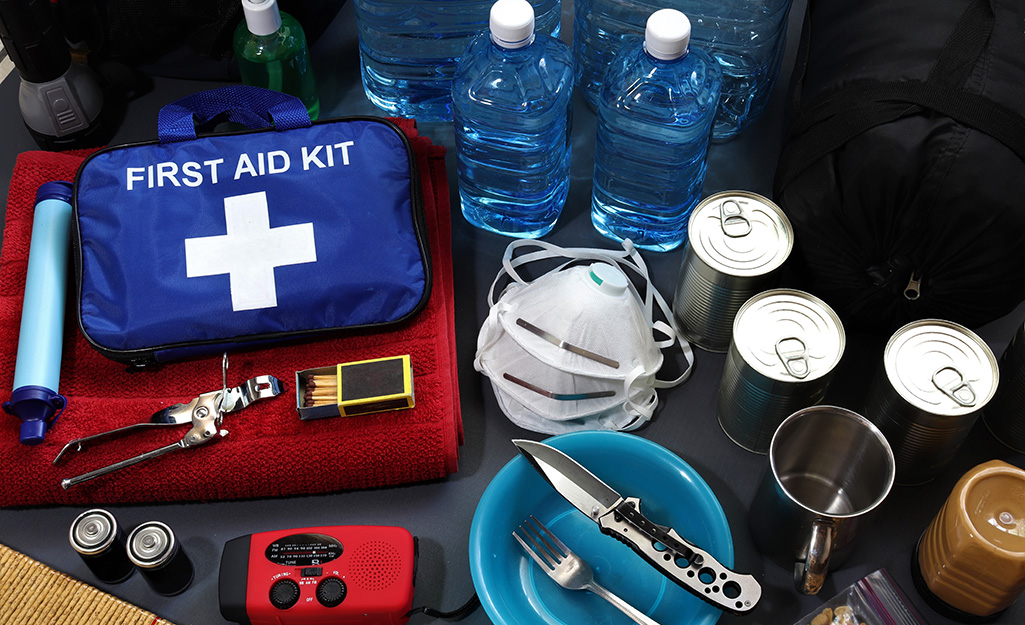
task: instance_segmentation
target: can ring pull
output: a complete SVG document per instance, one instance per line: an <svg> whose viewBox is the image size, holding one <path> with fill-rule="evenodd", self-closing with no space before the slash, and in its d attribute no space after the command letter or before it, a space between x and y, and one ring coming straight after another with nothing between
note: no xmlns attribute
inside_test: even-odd
<svg viewBox="0 0 1025 625"><path fill-rule="evenodd" d="M973 388L958 369L953 366L948 365L939 368L932 374L932 382L941 392L949 397L962 407L971 407L976 404L977 398ZM940 373L948 370L954 372L957 377L948 384L943 384L937 379Z"/></svg>
<svg viewBox="0 0 1025 625"><path fill-rule="evenodd" d="M804 341L797 337L783 337L776 342L775 349L777 355L790 375L801 380L810 374L810 366L808 360L807 347ZM783 344L797 343L800 347L787 347Z"/></svg>
<svg viewBox="0 0 1025 625"><path fill-rule="evenodd" d="M720 204L720 213L721 227L723 232L727 237L734 238L738 238L746 236L752 232L752 226L750 221L746 215L740 202L734 199L727 199Z"/></svg>

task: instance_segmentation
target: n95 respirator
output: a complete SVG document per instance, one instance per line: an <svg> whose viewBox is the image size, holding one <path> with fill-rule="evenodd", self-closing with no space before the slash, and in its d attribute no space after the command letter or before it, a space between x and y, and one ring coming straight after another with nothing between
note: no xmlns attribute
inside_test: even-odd
<svg viewBox="0 0 1025 625"><path fill-rule="evenodd" d="M584 429L634 430L650 420L658 404L657 389L681 384L689 375L693 358L689 345L675 331L668 305L652 284L641 256L628 240L623 242L624 251L559 247L542 241L517 239L507 247L502 266L489 293L489 313L479 333L474 368L489 377L501 409L516 425L539 433L555 434ZM678 343L688 364L685 371L675 380L660 380L656 376L664 361L663 350ZM565 263L533 280L525 280L519 271L525 264L564 258ZM636 275L644 288L643 298L625 271ZM495 290L507 275L511 280L495 300ZM666 321L653 320L653 309L657 305ZM537 247L536 251L515 255L525 247Z"/></svg>

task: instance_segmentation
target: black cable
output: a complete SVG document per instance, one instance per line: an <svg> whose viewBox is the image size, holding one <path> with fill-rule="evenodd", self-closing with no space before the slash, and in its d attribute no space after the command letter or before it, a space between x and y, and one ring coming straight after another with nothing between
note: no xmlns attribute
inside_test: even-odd
<svg viewBox="0 0 1025 625"><path fill-rule="evenodd" d="M419 613L425 614L425 615L436 619L453 620L461 620L473 612L480 604L479 597L475 594L462 607L450 612L443 612L426 606L415 608L409 611L406 616L407 618Z"/></svg>

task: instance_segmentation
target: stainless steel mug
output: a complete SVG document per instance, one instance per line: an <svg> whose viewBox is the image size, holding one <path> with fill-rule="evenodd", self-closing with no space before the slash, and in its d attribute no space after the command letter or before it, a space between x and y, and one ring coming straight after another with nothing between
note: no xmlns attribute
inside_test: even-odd
<svg viewBox="0 0 1025 625"><path fill-rule="evenodd" d="M820 405L798 410L783 421L773 436L768 453L769 466L757 491L748 516L751 533L755 543L762 552L778 560L794 563L795 587L804 594L817 594L830 568L835 568L852 550L854 540L874 510L878 508L890 492L895 477L895 460L890 446L878 428L861 415L840 407Z"/></svg>

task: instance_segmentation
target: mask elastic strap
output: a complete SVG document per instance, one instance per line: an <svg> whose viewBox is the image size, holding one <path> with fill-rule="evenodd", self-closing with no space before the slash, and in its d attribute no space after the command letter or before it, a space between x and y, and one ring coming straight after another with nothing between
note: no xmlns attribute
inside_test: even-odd
<svg viewBox="0 0 1025 625"><path fill-rule="evenodd" d="M661 350L671 347L674 343L678 343L687 365L678 377L672 380L655 379L653 384L654 388L667 388L677 386L689 378L693 370L694 358L693 351L689 343L676 328L674 316L667 302L651 281L642 258L630 240L626 239L622 242L627 254L636 266L625 262L620 264L634 269L645 281L646 291L644 300L647 317L653 331L659 331L668 338L661 341L655 340L656 346ZM653 320L653 300L658 306L667 322Z"/></svg>
<svg viewBox="0 0 1025 625"><path fill-rule="evenodd" d="M504 252L502 262L503 266L496 276L489 291L488 301L490 306L494 306L495 299L494 295L496 287L504 275L508 275L512 280L523 285L529 284L530 281L522 277L516 269L533 262L555 258L569 258L569 261L558 266L552 271L560 271L577 260L583 260L608 261L611 257L619 263L619 258L625 258L628 253L596 248L564 248L545 241L529 239L517 239L509 244ZM522 254L514 258L514 254L519 248L529 247L541 248L537 251Z"/></svg>
<svg viewBox="0 0 1025 625"><path fill-rule="evenodd" d="M663 321L658 321L653 324L653 328L661 331L667 335L673 337L667 341L655 343L662 349L662 345L671 346L674 342L678 342L682 353L687 364L683 372L675 380L664 380L656 378L653 384L654 388L670 388L678 385L687 380L690 376L693 370L694 358L693 350L688 342L679 334L675 328L675 319L673 327ZM673 319L671 311L668 319Z"/></svg>
<svg viewBox="0 0 1025 625"><path fill-rule="evenodd" d="M481 328L491 328L486 336L482 337L478 337L478 345L474 361L474 368L479 372L485 372L482 360L483 354L487 352L502 336L501 327L497 317L503 306L492 305L489 311L488 319Z"/></svg>
<svg viewBox="0 0 1025 625"><path fill-rule="evenodd" d="M632 388L637 379L644 374L643 367L637 367L626 376L624 381L625 407L629 413L637 417L634 421L622 428L623 431L629 431L639 428L650 420L658 404L658 396L653 387L644 388L645 392L641 397L640 401L633 401L632 396Z"/></svg>
<svg viewBox="0 0 1025 625"><path fill-rule="evenodd" d="M522 277L516 269L533 262L555 258L566 258L571 260L557 267L553 271L561 270L578 260L608 261L612 260L622 267L627 267L637 273L646 281L648 291L652 290L645 265L639 254L628 239L623 242L624 251L610 250L598 248L564 248L545 241L530 239L518 239L508 244L502 259L503 268L498 272L489 292L489 304L494 305L494 290L504 274L517 282L526 286L530 281ZM513 257L516 251L527 246L541 249ZM650 295L645 298L645 310L650 324L651 321ZM636 294L636 288L630 283L630 288Z"/></svg>
<svg viewBox="0 0 1025 625"><path fill-rule="evenodd" d="M661 350L671 347L675 343L679 344L687 365L683 372L674 380L654 380L654 387L665 388L676 386L688 379L693 369L694 357L692 348L677 330L671 308L652 282L640 253L629 239L622 240L623 251L597 248L564 248L546 241L531 239L517 239L509 244L504 252L502 262L503 266L492 283L488 298L489 306L493 308L495 304L494 292L497 285L504 275L523 285L530 283L518 273L518 268L533 262L555 258L567 258L571 260L557 267L554 271L562 270L577 260L591 260L605 262L612 260L622 268L628 268L641 277L645 284L644 298L640 297L632 281L628 281L629 288L642 301L646 318L653 331L657 331L668 337L662 341L656 340L655 344ZM656 303L667 321L654 321L653 309ZM526 247L540 248L536 251L522 254L514 258L515 252Z"/></svg>
<svg viewBox="0 0 1025 625"><path fill-rule="evenodd" d="M681 351L687 364L685 368L678 377L672 380L664 380L656 378L653 383L654 388L668 388L676 386L688 379L693 371L694 359L693 351L689 343L676 328L674 316L668 303L654 285L649 277L646 266L639 252L628 238L622 242L625 252L634 263L622 262L622 266L630 267L644 279L645 285L645 295L644 302L646 315L653 332L661 332L667 338L661 341L656 339L655 344L661 350L669 348L675 343L679 344ZM667 321L654 321L653 310L653 301L657 305Z"/></svg>

